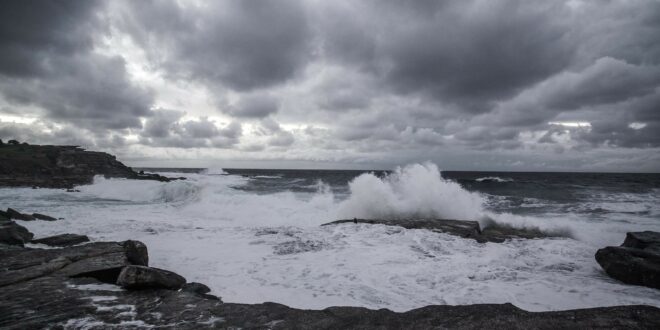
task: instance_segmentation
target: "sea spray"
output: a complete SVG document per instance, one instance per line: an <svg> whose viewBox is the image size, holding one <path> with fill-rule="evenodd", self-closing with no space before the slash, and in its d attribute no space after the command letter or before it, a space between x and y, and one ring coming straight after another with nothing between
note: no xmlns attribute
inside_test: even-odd
<svg viewBox="0 0 660 330"><path fill-rule="evenodd" d="M396 169L390 174L382 178L370 173L360 175L349 183L350 197L340 204L338 214L340 218L412 218L416 217L454 219L476 220L483 215L483 206L485 199L479 194L467 191L455 182L444 179L435 164L429 163L407 165Z"/></svg>

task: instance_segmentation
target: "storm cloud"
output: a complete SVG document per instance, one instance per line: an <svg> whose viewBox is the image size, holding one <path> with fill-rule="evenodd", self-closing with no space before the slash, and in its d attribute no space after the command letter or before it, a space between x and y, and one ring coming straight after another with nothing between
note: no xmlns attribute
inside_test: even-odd
<svg viewBox="0 0 660 330"><path fill-rule="evenodd" d="M13 1L0 3L0 138L73 143L116 152L152 164L197 150L219 150L202 154L208 159L250 159L260 168L259 161L310 161L322 166L342 163L367 168L384 168L407 162L431 160L449 169L660 171L660 147L660 1L644 0L595 2L578 0L556 1L477 0L465 1L225 1Z"/></svg>

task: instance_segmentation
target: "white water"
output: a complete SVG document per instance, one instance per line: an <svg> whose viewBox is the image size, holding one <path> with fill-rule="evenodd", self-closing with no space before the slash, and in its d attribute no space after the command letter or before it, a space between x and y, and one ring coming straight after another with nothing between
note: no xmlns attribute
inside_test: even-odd
<svg viewBox="0 0 660 330"><path fill-rule="evenodd" d="M246 184L251 179L224 173L218 169L202 174L186 174L188 180L167 183L98 178L93 185L79 187L79 194L49 189L0 189L0 206L66 218L56 222L23 222L37 237L68 232L86 234L95 241L136 239L148 244L152 266L174 270L192 281L205 283L226 302L254 303L272 301L300 308L322 308L335 305L352 305L401 311L432 304L512 303L524 309L535 311L629 304L646 304L660 306L659 290L622 284L605 275L593 258L599 247L620 244L628 230L660 230L654 222L593 222L574 214L552 215L541 218L489 213L483 210L484 197L464 190L457 184L443 179L434 164L404 166L385 180L366 173L351 182L349 198L339 202L322 183L317 193L305 194L288 192L258 195L233 188ZM533 226L548 230L569 230L576 239L563 238L509 241L501 244L477 242L443 234L376 225L318 226L341 217L398 217L410 216L479 219L486 217L518 226Z"/></svg>

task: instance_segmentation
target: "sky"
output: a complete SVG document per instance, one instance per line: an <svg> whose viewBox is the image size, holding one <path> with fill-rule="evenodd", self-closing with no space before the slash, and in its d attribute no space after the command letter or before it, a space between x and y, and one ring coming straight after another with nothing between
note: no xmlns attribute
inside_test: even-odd
<svg viewBox="0 0 660 330"><path fill-rule="evenodd" d="M110 152L131 166L386 169L409 163L431 161L448 170L650 172L660 172L660 0L593 1L504 0L452 1L346 0L274 1L18 1L0 2L0 140L16 139L34 144L66 144Z"/></svg>

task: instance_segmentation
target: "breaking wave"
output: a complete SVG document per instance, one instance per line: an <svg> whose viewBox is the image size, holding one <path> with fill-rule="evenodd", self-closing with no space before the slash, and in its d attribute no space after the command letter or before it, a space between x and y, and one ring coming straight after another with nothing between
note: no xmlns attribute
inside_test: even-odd
<svg viewBox="0 0 660 330"><path fill-rule="evenodd" d="M397 168L394 172L382 178L377 177L373 174L362 174L349 183L350 195L339 207L339 218L413 218L417 217L455 219L477 219L483 216L483 205L486 201L481 195L467 191L456 182L444 179L435 164L429 163L409 165Z"/></svg>
<svg viewBox="0 0 660 330"><path fill-rule="evenodd" d="M483 177L475 179L476 182L495 182L499 183L508 182L513 182L514 180L510 178L504 178L493 176L489 176L487 177Z"/></svg>

